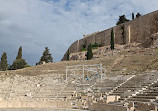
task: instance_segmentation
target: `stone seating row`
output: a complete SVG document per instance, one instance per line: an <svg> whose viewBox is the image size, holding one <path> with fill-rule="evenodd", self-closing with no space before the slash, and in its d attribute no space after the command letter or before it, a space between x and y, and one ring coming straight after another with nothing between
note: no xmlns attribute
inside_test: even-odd
<svg viewBox="0 0 158 111"><path fill-rule="evenodd" d="M158 83L154 83L154 84L150 85L147 89L138 94L137 94L129 99L127 100L131 101L135 101L146 102L150 102L152 99L152 101L157 99L158 95L158 89L154 87L156 86L154 85Z"/></svg>

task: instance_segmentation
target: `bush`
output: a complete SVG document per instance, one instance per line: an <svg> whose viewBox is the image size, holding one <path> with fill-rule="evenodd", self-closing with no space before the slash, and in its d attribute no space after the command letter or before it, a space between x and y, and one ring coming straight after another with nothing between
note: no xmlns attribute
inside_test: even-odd
<svg viewBox="0 0 158 111"><path fill-rule="evenodd" d="M86 44L85 44L81 47L86 48Z"/></svg>
<svg viewBox="0 0 158 111"><path fill-rule="evenodd" d="M100 46L96 43L95 43L91 45L93 49L94 48L98 48Z"/></svg>
<svg viewBox="0 0 158 111"><path fill-rule="evenodd" d="M94 49L98 49L98 47L92 47L92 51Z"/></svg>
<svg viewBox="0 0 158 111"><path fill-rule="evenodd" d="M87 51L87 49L86 48L82 48L81 51Z"/></svg>
<svg viewBox="0 0 158 111"><path fill-rule="evenodd" d="M25 67L32 67L29 65L25 65Z"/></svg>
<svg viewBox="0 0 158 111"><path fill-rule="evenodd" d="M139 16L143 16L139 13L137 13L136 16L136 18L141 17Z"/></svg>
<svg viewBox="0 0 158 111"><path fill-rule="evenodd" d="M98 47L102 47L102 45L97 43L95 43L91 45L92 50L93 49L97 49ZM81 51L87 51L86 46L87 45L83 45L83 49L82 47Z"/></svg>
<svg viewBox="0 0 158 111"><path fill-rule="evenodd" d="M118 20L116 25L118 25L129 21L128 18L127 20L125 15L121 15L123 16L119 16L119 20Z"/></svg>
<svg viewBox="0 0 158 111"><path fill-rule="evenodd" d="M14 70L19 69L25 68L27 64L25 60L23 59L16 59L13 63L13 64L10 68Z"/></svg>

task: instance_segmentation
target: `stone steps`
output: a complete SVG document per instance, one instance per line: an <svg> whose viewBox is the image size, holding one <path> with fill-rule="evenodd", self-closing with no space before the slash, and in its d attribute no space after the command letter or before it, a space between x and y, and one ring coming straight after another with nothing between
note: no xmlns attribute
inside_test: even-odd
<svg viewBox="0 0 158 111"><path fill-rule="evenodd" d="M150 99L146 99L138 98L131 98L129 99L128 100L128 101L132 101L139 102L150 102Z"/></svg>
<svg viewBox="0 0 158 111"><path fill-rule="evenodd" d="M142 94L137 94L137 96L158 96L158 94L156 93L145 93L147 94L144 93Z"/></svg>
<svg viewBox="0 0 158 111"><path fill-rule="evenodd" d="M136 98L149 99L156 99L156 97L154 96L134 96L131 98Z"/></svg>
<svg viewBox="0 0 158 111"><path fill-rule="evenodd" d="M142 93L147 94L158 94L158 91L152 91L154 92L149 91L145 91Z"/></svg>
<svg viewBox="0 0 158 111"><path fill-rule="evenodd" d="M113 93L108 95L113 95L120 96L122 94L120 93Z"/></svg>

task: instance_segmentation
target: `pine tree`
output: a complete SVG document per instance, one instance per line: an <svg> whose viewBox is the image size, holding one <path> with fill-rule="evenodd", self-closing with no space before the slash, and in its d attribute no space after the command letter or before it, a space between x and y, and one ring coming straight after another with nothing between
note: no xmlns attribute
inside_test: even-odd
<svg viewBox="0 0 158 111"><path fill-rule="evenodd" d="M110 47L112 51L112 55L113 54L114 46L114 33L112 28L111 33L111 43L110 41L111 47Z"/></svg>
<svg viewBox="0 0 158 111"><path fill-rule="evenodd" d="M18 59L22 59L22 46L20 46L17 57L15 58Z"/></svg>
<svg viewBox="0 0 158 111"><path fill-rule="evenodd" d="M22 48L21 45L18 51L18 54L16 58L13 62L13 63L10 68L11 69L16 70L17 69L21 69L26 67L27 63L25 60L25 59L22 58Z"/></svg>
<svg viewBox="0 0 158 111"><path fill-rule="evenodd" d="M117 25L124 23L130 20L126 19L126 16L124 15L121 16L119 16L119 21L118 19Z"/></svg>
<svg viewBox="0 0 158 111"><path fill-rule="evenodd" d="M141 17L139 16L143 16L139 13L137 13L136 16L136 18Z"/></svg>
<svg viewBox="0 0 158 111"><path fill-rule="evenodd" d="M132 20L135 19L134 14L133 12L132 15Z"/></svg>
<svg viewBox="0 0 158 111"><path fill-rule="evenodd" d="M1 58L0 67L2 71L6 71L8 66L7 61L7 56L6 52L4 52Z"/></svg>
<svg viewBox="0 0 158 111"><path fill-rule="evenodd" d="M46 63L53 62L53 59L49 51L48 47L45 47L45 51L44 51L42 56L39 62L40 65L43 61L44 62Z"/></svg>
<svg viewBox="0 0 158 111"><path fill-rule="evenodd" d="M92 45L90 44L89 43L86 56L87 58L87 60L89 60L93 58Z"/></svg>
<svg viewBox="0 0 158 111"><path fill-rule="evenodd" d="M70 53L68 48L67 57L67 62L69 59Z"/></svg>

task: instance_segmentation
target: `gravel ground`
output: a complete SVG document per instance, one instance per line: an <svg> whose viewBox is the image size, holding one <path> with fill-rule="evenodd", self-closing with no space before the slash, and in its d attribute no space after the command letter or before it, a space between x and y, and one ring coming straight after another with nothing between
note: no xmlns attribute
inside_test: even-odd
<svg viewBox="0 0 158 111"><path fill-rule="evenodd" d="M87 111L87 110L73 109L58 109L46 108L42 108L44 109L40 108L4 108L6 109L1 108L0 111Z"/></svg>

